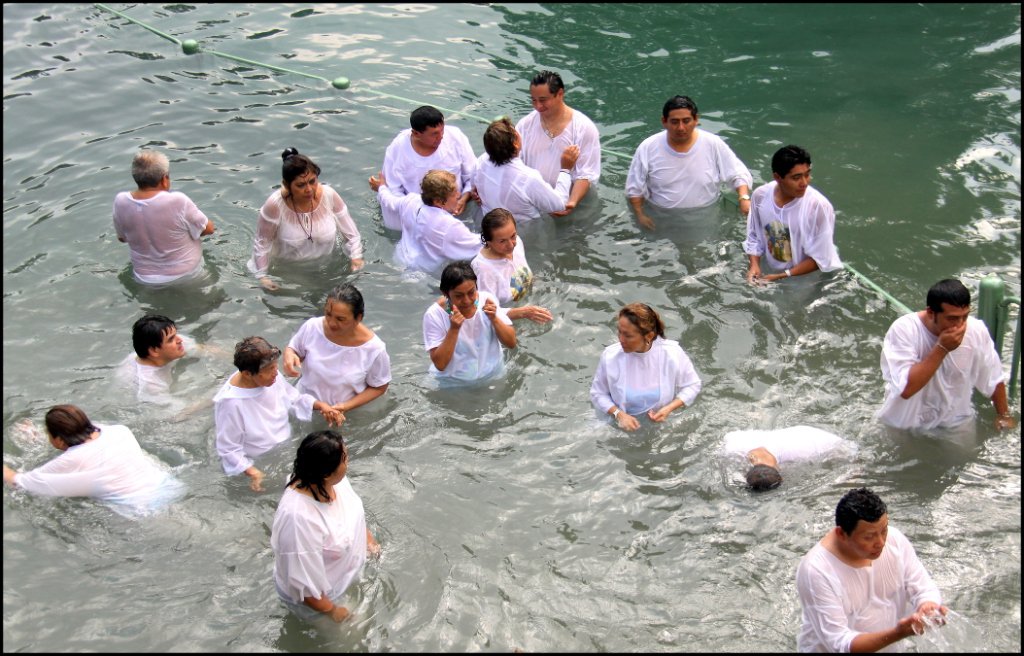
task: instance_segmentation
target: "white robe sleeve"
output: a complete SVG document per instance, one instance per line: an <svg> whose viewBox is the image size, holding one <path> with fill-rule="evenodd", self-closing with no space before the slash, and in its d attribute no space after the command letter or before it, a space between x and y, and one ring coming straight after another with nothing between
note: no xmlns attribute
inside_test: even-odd
<svg viewBox="0 0 1024 656"><path fill-rule="evenodd" d="M649 176L648 165L644 142L636 150L630 164L625 189L627 197L634 198L646 198L648 195L647 185Z"/></svg>
<svg viewBox="0 0 1024 656"><path fill-rule="evenodd" d="M91 469L81 469L75 457L67 457L69 452L65 452L44 465L28 472L22 472L15 475L15 484L33 494L48 496L61 496L74 497L95 496L96 492L95 478L97 473Z"/></svg>
<svg viewBox="0 0 1024 656"><path fill-rule="evenodd" d="M615 404L611 397L611 391L608 386L606 356L602 353L601 357L590 388L590 396L592 404L597 410L604 414Z"/></svg>
<svg viewBox="0 0 1024 656"><path fill-rule="evenodd" d="M287 511L280 519L275 535L277 547L275 554L276 577L283 590L294 603L302 604L305 598L322 599L331 589L323 557L323 538L309 526L309 519Z"/></svg>
<svg viewBox="0 0 1024 656"><path fill-rule="evenodd" d="M344 236L345 242L344 246L346 253L351 260L363 258L363 248L360 234L344 202L335 190L329 189L332 212L338 231Z"/></svg>
<svg viewBox="0 0 1024 656"><path fill-rule="evenodd" d="M531 203L542 213L547 213L563 211L568 200L572 181L570 174L560 170L554 190L538 175L531 175L527 181L525 191Z"/></svg>
<svg viewBox="0 0 1024 656"><path fill-rule="evenodd" d="M246 456L244 448L245 424L241 404L235 403L230 400L226 400L216 404L214 409L216 434L215 443L216 449L221 460L223 469L227 475L232 476L240 474L253 465L253 461Z"/></svg>
<svg viewBox="0 0 1024 656"><path fill-rule="evenodd" d="M677 390L676 397L683 402L686 407L690 407L699 393L702 387L702 383L690 359L685 353L681 351L676 373L675 388Z"/></svg>
<svg viewBox="0 0 1024 656"><path fill-rule="evenodd" d="M592 184L596 184L601 175L601 151L599 134L594 124L589 121L582 121L583 126L576 141L580 148L580 155L574 167L574 179L588 179Z"/></svg>
<svg viewBox="0 0 1024 656"><path fill-rule="evenodd" d="M859 633L850 628L842 602L842 588L838 581L817 567L809 566L809 553L800 564L797 570L796 583L804 618L812 627L818 645L826 645L828 651L834 653L849 653L851 644Z"/></svg>
<svg viewBox="0 0 1024 656"><path fill-rule="evenodd" d="M248 270L254 274L258 279L266 276L269 268L272 248L280 225L281 218L278 204L274 202L274 194L280 194L276 191L267 200L260 210L256 233L254 239L252 255L247 264Z"/></svg>

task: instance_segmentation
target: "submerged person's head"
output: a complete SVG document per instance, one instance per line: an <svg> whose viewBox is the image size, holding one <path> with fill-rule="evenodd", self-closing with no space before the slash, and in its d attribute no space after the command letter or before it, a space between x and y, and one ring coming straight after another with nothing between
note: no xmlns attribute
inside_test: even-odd
<svg viewBox="0 0 1024 656"><path fill-rule="evenodd" d="M747 486L753 491L758 492L770 490L779 487L782 482L782 477L778 469L764 464L753 465L746 475Z"/></svg>
<svg viewBox="0 0 1024 656"><path fill-rule="evenodd" d="M66 447L71 447L88 441L93 433L99 429L90 421L85 412L75 405L63 404L52 407L45 416L45 425L50 437L56 440L61 440Z"/></svg>
<svg viewBox="0 0 1024 656"><path fill-rule="evenodd" d="M330 502L328 488L340 483L347 473L348 452L340 432L332 430L324 430L308 434L299 445L293 466L292 475L286 485L309 490L314 499L321 502Z"/></svg>

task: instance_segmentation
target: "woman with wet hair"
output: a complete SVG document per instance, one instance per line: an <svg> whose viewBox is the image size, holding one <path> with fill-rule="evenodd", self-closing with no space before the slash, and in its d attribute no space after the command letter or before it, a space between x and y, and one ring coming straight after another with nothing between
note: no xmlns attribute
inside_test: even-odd
<svg viewBox="0 0 1024 656"><path fill-rule="evenodd" d="M321 170L317 164L293 148L288 148L282 154L282 184L280 190L273 192L261 208L251 257L246 267L257 277L264 288L273 290L279 287L267 274L273 258L287 260L311 260L325 256L334 251L337 234L341 233L345 239L345 248L353 272L361 269L364 264L361 238L344 202L334 189L319 182Z"/></svg>
<svg viewBox="0 0 1024 656"><path fill-rule="evenodd" d="M283 360L284 371L289 376L301 376L296 388L332 405L344 414L381 396L387 391L391 378L390 359L384 342L363 322L365 306L362 294L352 284L343 284L332 289L325 300L323 316L309 319L302 324L285 349Z"/></svg>
<svg viewBox="0 0 1024 656"><path fill-rule="evenodd" d="M275 558L273 573L277 592L294 612L307 620L325 615L338 623L351 614L339 601L348 587L357 579L368 554L378 555L380 547L366 526L364 506L347 478L348 451L339 432L329 430L307 434L298 448L292 473L277 508L272 526L271 545Z"/></svg>
<svg viewBox="0 0 1024 656"><path fill-rule="evenodd" d="M526 260L524 245L518 237L516 221L511 212L502 208L496 208L487 213L483 218L481 226L481 239L483 246L470 263L477 276L478 288L494 295L501 304L506 306L523 298L532 285L533 274ZM537 323L546 323L552 319L550 311L540 306L525 305L508 309L508 317L513 320L526 318Z"/></svg>
<svg viewBox="0 0 1024 656"><path fill-rule="evenodd" d="M658 313L645 303L631 303L618 312L618 342L607 347L602 354L590 390L592 404L600 412L611 416L621 429L632 432L638 429L640 424L636 417L645 413L652 422L662 422L675 410L691 405L701 389L701 382L689 358L678 343L664 338L664 325Z"/></svg>
<svg viewBox="0 0 1024 656"><path fill-rule="evenodd" d="M3 468L4 482L34 494L46 496L93 497L110 504L123 514L145 513L158 509L182 495L184 486L162 469L152 457L144 452L131 431L123 425L93 424L84 411L75 405L65 404L52 407L46 414L45 422L50 444L62 453L46 464L28 472L16 472L5 464Z"/></svg>

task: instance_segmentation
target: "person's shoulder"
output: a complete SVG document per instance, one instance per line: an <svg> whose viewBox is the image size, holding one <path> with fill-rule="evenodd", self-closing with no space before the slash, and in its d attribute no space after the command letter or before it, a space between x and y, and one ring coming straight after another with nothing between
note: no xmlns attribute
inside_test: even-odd
<svg viewBox="0 0 1024 656"><path fill-rule="evenodd" d="M573 108L572 121L577 122L583 125L588 129L593 128L596 132L597 127L593 120L583 112L577 109Z"/></svg>
<svg viewBox="0 0 1024 656"><path fill-rule="evenodd" d="M805 194L804 199L809 201L812 203L824 206L831 210L832 208L832 204L822 192L813 186L809 185Z"/></svg>
<svg viewBox="0 0 1024 656"><path fill-rule="evenodd" d="M778 183L773 179L768 182L758 187L752 192L751 197L752 202L762 199L767 194L772 194Z"/></svg>
<svg viewBox="0 0 1024 656"><path fill-rule="evenodd" d="M459 139L464 139L469 140L462 129L455 125L451 125L445 122L445 136L453 135Z"/></svg>
<svg viewBox="0 0 1024 656"><path fill-rule="evenodd" d="M385 157L387 158L398 155L398 151L404 146L411 149L410 137L411 133L411 128L405 128L397 133L386 149Z"/></svg>
<svg viewBox="0 0 1024 656"><path fill-rule="evenodd" d="M601 358L607 360L614 358L615 356L623 354L622 345L617 341L606 346L602 352Z"/></svg>
<svg viewBox="0 0 1024 656"><path fill-rule="evenodd" d="M535 110L531 110L528 114L521 118L515 125L516 129L518 130L522 127L531 126L539 117L539 113Z"/></svg>

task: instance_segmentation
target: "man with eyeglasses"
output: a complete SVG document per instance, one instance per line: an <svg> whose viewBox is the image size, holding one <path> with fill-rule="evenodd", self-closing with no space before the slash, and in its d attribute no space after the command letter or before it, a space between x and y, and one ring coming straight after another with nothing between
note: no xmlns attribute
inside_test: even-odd
<svg viewBox="0 0 1024 656"><path fill-rule="evenodd" d="M984 323L970 316L970 291L957 279L945 279L934 284L927 293L926 309L902 316L891 325L884 340L880 363L886 386L884 404L876 415L885 424L896 428L925 430L957 427L971 420L975 413L971 399L972 387L990 398L997 412L996 429L1013 429L1018 423L1009 410L1000 357Z"/></svg>

